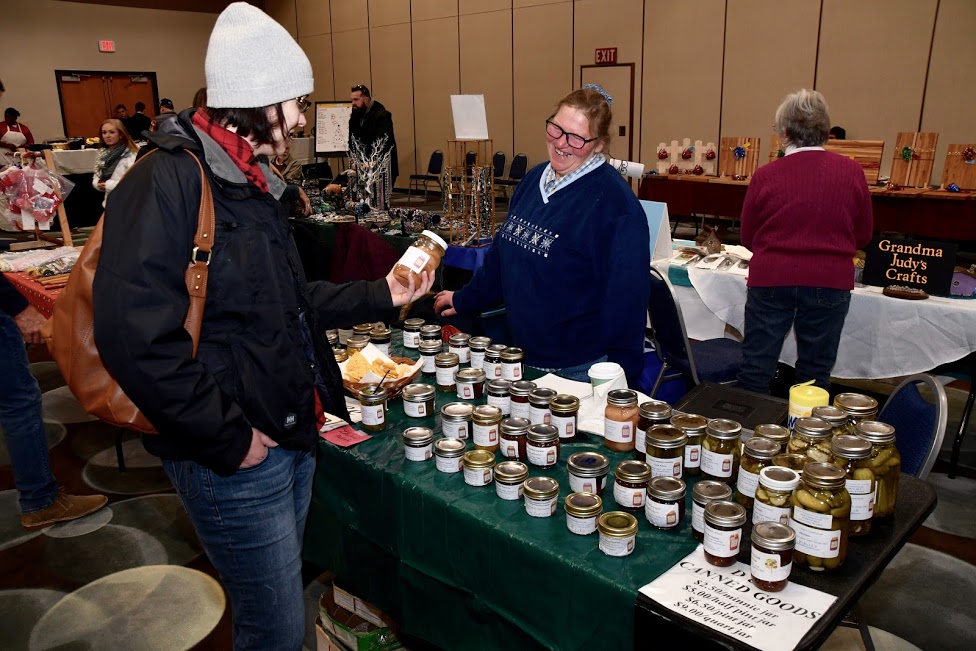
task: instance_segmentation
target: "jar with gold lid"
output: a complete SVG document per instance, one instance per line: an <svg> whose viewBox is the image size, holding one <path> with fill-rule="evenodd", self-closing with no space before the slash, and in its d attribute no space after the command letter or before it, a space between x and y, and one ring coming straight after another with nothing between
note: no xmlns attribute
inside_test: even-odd
<svg viewBox="0 0 976 651"><path fill-rule="evenodd" d="M622 452L628 452L634 450L634 439L639 417L638 399L635 391L628 389L612 389L607 394L607 403L604 416L604 445L611 450Z"/></svg>
<svg viewBox="0 0 976 651"><path fill-rule="evenodd" d="M434 407L435 387L425 384L410 384L403 388L402 395L404 414L412 418L422 418L435 415Z"/></svg>
<svg viewBox="0 0 976 651"><path fill-rule="evenodd" d="M804 417L796 420L792 434L786 449L791 454L802 454L811 462L830 463L832 459L830 440L833 434L833 429L827 422L818 418Z"/></svg>
<svg viewBox="0 0 976 651"><path fill-rule="evenodd" d="M651 467L652 477L662 476L678 478L683 478L683 462L685 454L685 446L687 442L687 435L679 428L666 424L656 424L649 427L645 433L645 439L646 463Z"/></svg>
<svg viewBox="0 0 976 651"><path fill-rule="evenodd" d="M530 477L523 482L523 494L524 506L527 514L532 517L543 518L552 516L556 512L559 488L558 481L549 477L538 476Z"/></svg>
<svg viewBox="0 0 976 651"><path fill-rule="evenodd" d="M700 474L701 457L702 445L708 421L704 416L693 414L677 414L671 417L671 424L683 430L688 438L685 448L685 456L683 464L683 472L685 476L695 476Z"/></svg>
<svg viewBox="0 0 976 651"><path fill-rule="evenodd" d="M528 467L522 462L510 460L506 460L495 465L494 472L494 477L497 497L504 500L513 501L523 498L523 483L528 477Z"/></svg>
<svg viewBox="0 0 976 651"><path fill-rule="evenodd" d="M790 433L788 429L780 425L772 424L758 424L753 431L753 436L767 438L776 442L780 447L780 452L785 453L787 449L788 442L790 437Z"/></svg>
<svg viewBox="0 0 976 651"><path fill-rule="evenodd" d="M592 451L581 451L571 454L567 461L570 489L576 492L583 492L600 494L605 487L609 473L610 461L605 455Z"/></svg>
<svg viewBox="0 0 976 651"><path fill-rule="evenodd" d="M677 527L683 521L685 513L685 505L686 485L680 478L663 477L654 477L648 482L647 499L645 506L645 516L650 524L659 529L671 529Z"/></svg>
<svg viewBox="0 0 976 651"><path fill-rule="evenodd" d="M500 448L502 455L508 459L527 461L527 436L530 425L528 419L516 418L506 418L501 421L500 428Z"/></svg>
<svg viewBox="0 0 976 651"><path fill-rule="evenodd" d="M596 494L589 492L573 492L564 499L564 510L566 514L567 527L570 532L579 535L588 535L597 531L597 521L602 511L602 499Z"/></svg>
<svg viewBox="0 0 976 651"><path fill-rule="evenodd" d="M457 355L453 353L447 352L445 353L439 353L434 357L436 370L436 380L437 388L441 391L445 391L456 392L456 387L455 374L459 367L459 359Z"/></svg>
<svg viewBox="0 0 976 651"><path fill-rule="evenodd" d="M665 402L652 400L640 404L638 424L635 436L635 459L642 461L649 461L646 457L646 446L645 439L648 428L657 425L664 425L668 424L672 415L672 407Z"/></svg>
<svg viewBox="0 0 976 651"><path fill-rule="evenodd" d="M390 347L392 339L392 332L390 328L384 324L378 324L369 331L369 342L375 347L384 355L389 356L390 352Z"/></svg>
<svg viewBox="0 0 976 651"><path fill-rule="evenodd" d="M488 405L478 405L472 409L472 437L475 449L480 449L494 452L499 450L499 437L500 425L502 418L499 408Z"/></svg>
<svg viewBox="0 0 976 651"><path fill-rule="evenodd" d="M835 465L827 463L808 462L804 468L801 484L793 491L791 502L793 507L789 525L796 533L797 540L794 555L794 562L815 571L833 571L843 565L847 554L851 500L846 487L846 473Z"/></svg>
<svg viewBox="0 0 976 651"><path fill-rule="evenodd" d="M346 344L346 351L349 356L352 356L354 352L360 352L366 348L366 346L370 343L368 334L364 335L354 335L349 337Z"/></svg>
<svg viewBox="0 0 976 651"><path fill-rule="evenodd" d="M463 473L466 484L478 487L489 485L493 480L493 470L495 463L495 457L493 453L483 450L469 450L463 454Z"/></svg>
<svg viewBox="0 0 976 651"><path fill-rule="evenodd" d="M875 420L878 413L878 401L872 397L857 393L841 393L836 395L833 402L834 406L841 408L847 412L849 420L849 433L856 435L856 427L857 423L867 420Z"/></svg>
<svg viewBox="0 0 976 651"><path fill-rule="evenodd" d="M855 426L857 435L871 443L870 468L874 472L877 484L873 518L880 518L892 515L895 511L901 463L901 456L895 444L896 436L894 427L889 424L878 421L861 421Z"/></svg>
<svg viewBox="0 0 976 651"><path fill-rule="evenodd" d="M871 464L872 443L857 436L841 435L834 438L832 442L834 463L846 473L846 487L851 497L850 536L854 537L866 535L870 532L875 503L877 482Z"/></svg>
<svg viewBox="0 0 976 651"><path fill-rule="evenodd" d="M458 398L468 400L480 399L484 393L485 375L483 370L471 368L458 369L455 373L455 378L456 393Z"/></svg>
<svg viewBox="0 0 976 651"><path fill-rule="evenodd" d="M511 413L511 399L510 392L511 382L500 379L495 379L486 381L485 390L487 404L498 407L507 418Z"/></svg>
<svg viewBox="0 0 976 651"><path fill-rule="evenodd" d="M410 318L403 321L403 334L402 339L404 348L413 349L418 349L420 344L420 328L425 324L425 320L421 318Z"/></svg>
<svg viewBox="0 0 976 651"><path fill-rule="evenodd" d="M523 379L523 370L524 352L522 348L516 347L507 347L501 353L501 377L512 382Z"/></svg>
<svg viewBox="0 0 976 651"><path fill-rule="evenodd" d="M442 343L438 340L421 340L419 347L422 363L422 373L426 375L436 375L436 356L442 352Z"/></svg>
<svg viewBox="0 0 976 651"><path fill-rule="evenodd" d="M548 468L556 465L560 455L560 441L557 429L551 425L541 424L529 425L526 437L526 453L529 464L542 468Z"/></svg>
<svg viewBox="0 0 976 651"><path fill-rule="evenodd" d="M551 413L549 405L551 399L557 395L553 389L542 387L537 387L530 392L528 397L529 405L529 413L528 418L532 424L551 424Z"/></svg>
<svg viewBox="0 0 976 651"><path fill-rule="evenodd" d="M471 336L465 333L458 333L450 336L448 342L450 352L458 355L461 364L468 364L470 361L470 349L469 344Z"/></svg>
<svg viewBox="0 0 976 651"><path fill-rule="evenodd" d="M536 383L525 380L518 380L510 383L509 393L510 391L511 416L515 418L520 418L529 419L529 395L536 387Z"/></svg>
<svg viewBox="0 0 976 651"><path fill-rule="evenodd" d="M334 349L334 357L337 364L341 364L343 362L347 361L348 357L347 349L339 349Z"/></svg>
<svg viewBox="0 0 976 651"><path fill-rule="evenodd" d="M455 438L442 438L434 442L434 449L435 465L438 471L445 473L451 474L460 473L463 469L463 456L466 450L466 446L463 440Z"/></svg>
<svg viewBox="0 0 976 651"><path fill-rule="evenodd" d="M327 340L331 348L335 349L339 347L339 343L338 330L334 329L331 329L326 331Z"/></svg>
<svg viewBox="0 0 976 651"><path fill-rule="evenodd" d="M756 490L759 484L759 474L762 469L773 464L773 457L779 452L779 444L768 438L754 436L745 441L745 452L741 459L737 483L737 494L736 501L748 509L752 508Z"/></svg>
<svg viewBox="0 0 976 651"><path fill-rule="evenodd" d="M791 513L792 505L791 501L793 492L800 483L800 474L793 469L779 466L768 466L759 472L759 484L755 491L755 498L753 504L753 523L768 521L788 524Z"/></svg>
<svg viewBox="0 0 976 651"><path fill-rule="evenodd" d="M694 484L692 492L692 531L694 538L700 542L704 542L704 510L709 502L719 500L719 501L732 500L732 489L727 483L710 480L701 480Z"/></svg>
<svg viewBox="0 0 976 651"><path fill-rule="evenodd" d="M439 266L448 246L447 242L437 234L429 230L424 230L420 234L402 255L393 268L392 275L401 286L408 287L412 277L414 287L418 288L422 285L421 272L433 273Z"/></svg>
<svg viewBox="0 0 976 651"><path fill-rule="evenodd" d="M844 410L838 407L831 405L822 405L813 408L811 415L812 417L822 419L830 425L832 429L831 436L847 435L852 434L850 421L848 413Z"/></svg>
<svg viewBox="0 0 976 651"><path fill-rule="evenodd" d="M491 338L483 336L470 337L469 343L470 355L470 368L483 369L484 361L487 348L491 343Z"/></svg>
<svg viewBox="0 0 976 651"><path fill-rule="evenodd" d="M634 460L626 460L619 463L614 471L615 481L613 491L615 501L620 508L629 511L639 511L643 509L647 498L647 487L651 477L651 470L647 463Z"/></svg>
<svg viewBox="0 0 976 651"><path fill-rule="evenodd" d="M373 323L363 323L354 325L352 331L354 336L364 336L368 337L375 324Z"/></svg>
<svg viewBox="0 0 976 651"><path fill-rule="evenodd" d="M387 402L388 394L385 388L379 387L368 387L357 391L361 408L362 421L361 426L364 431L373 433L382 431L386 428Z"/></svg>
<svg viewBox="0 0 976 651"><path fill-rule="evenodd" d="M430 459L432 455L433 432L430 428L424 427L411 427L404 430L402 434L402 438L404 446L404 455L407 460L412 461L426 461Z"/></svg>
<svg viewBox="0 0 976 651"><path fill-rule="evenodd" d="M788 585L792 565L793 552L796 540L796 534L789 526L774 522L761 522L754 525L751 535L752 548L750 561L752 583L763 592L780 592Z"/></svg>
<svg viewBox="0 0 976 651"><path fill-rule="evenodd" d="M602 552L610 556L619 557L630 555L635 548L638 525L636 517L628 513L620 511L613 511L602 514L598 519L599 548Z"/></svg>
<svg viewBox="0 0 976 651"><path fill-rule="evenodd" d="M739 454L738 441L741 431L741 426L738 422L727 419L711 419L706 426L706 435L702 445L701 468L702 476L707 479L728 482L731 486L736 484Z"/></svg>
<svg viewBox="0 0 976 651"><path fill-rule="evenodd" d="M736 563L740 545L742 540L743 527L746 523L747 516L745 508L738 503L722 500L708 502L704 510L704 555L707 562L712 565L719 567L729 567Z"/></svg>
<svg viewBox="0 0 976 651"><path fill-rule="evenodd" d="M580 401L577 397L566 394L557 394L550 399L549 404L549 408L551 415L550 424L558 428L560 438L564 440L573 438L577 435L578 416Z"/></svg>
<svg viewBox="0 0 976 651"><path fill-rule="evenodd" d="M442 406L441 411L441 427L443 435L448 438L456 438L465 440L469 437L473 408L470 404L458 402L452 402Z"/></svg>
<svg viewBox="0 0 976 651"><path fill-rule="evenodd" d="M486 349L483 364L483 368L489 381L495 379L505 379L502 377L501 354L507 347L501 344L491 344Z"/></svg>

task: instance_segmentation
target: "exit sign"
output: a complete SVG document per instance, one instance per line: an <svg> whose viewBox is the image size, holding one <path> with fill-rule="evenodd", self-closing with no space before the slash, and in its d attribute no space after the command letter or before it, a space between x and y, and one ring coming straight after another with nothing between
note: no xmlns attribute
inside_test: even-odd
<svg viewBox="0 0 976 651"><path fill-rule="evenodd" d="M617 48L597 48L595 51L595 63L599 65L602 64L615 64L617 61Z"/></svg>
<svg viewBox="0 0 976 651"><path fill-rule="evenodd" d="M112 53L116 51L115 43L114 40L99 40L99 52Z"/></svg>

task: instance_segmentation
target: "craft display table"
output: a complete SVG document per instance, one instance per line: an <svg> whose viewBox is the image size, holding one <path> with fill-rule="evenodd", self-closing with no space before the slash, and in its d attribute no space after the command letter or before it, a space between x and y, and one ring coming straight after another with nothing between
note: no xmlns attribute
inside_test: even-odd
<svg viewBox="0 0 976 651"><path fill-rule="evenodd" d="M46 318L50 318L53 313L54 302L63 289L47 289L31 277L25 272L5 272L4 275L29 302L33 306Z"/></svg>

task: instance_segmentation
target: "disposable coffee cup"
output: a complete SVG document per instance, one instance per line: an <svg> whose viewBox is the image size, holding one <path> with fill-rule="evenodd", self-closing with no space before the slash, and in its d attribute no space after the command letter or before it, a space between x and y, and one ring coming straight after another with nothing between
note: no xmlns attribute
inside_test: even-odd
<svg viewBox="0 0 976 651"><path fill-rule="evenodd" d="M611 362L602 362L592 365L588 371L588 375L590 379L591 385L594 388L607 383L616 380L624 375L624 370L619 364Z"/></svg>

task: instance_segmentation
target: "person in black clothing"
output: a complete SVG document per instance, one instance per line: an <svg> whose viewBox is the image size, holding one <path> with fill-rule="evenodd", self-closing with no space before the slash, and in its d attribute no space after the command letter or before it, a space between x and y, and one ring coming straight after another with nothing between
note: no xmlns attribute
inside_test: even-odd
<svg viewBox="0 0 976 651"><path fill-rule="evenodd" d="M145 140L144 131L149 131L152 124L152 119L145 114L146 105L142 102L136 102L135 107L136 113L131 117L125 125L133 140Z"/></svg>
<svg viewBox="0 0 976 651"><path fill-rule="evenodd" d="M373 143L384 135L388 137L386 148L392 149L390 162L391 168L391 185L395 182L399 171L392 115L383 104L371 98L369 87L358 85L351 88L352 110L349 128L351 136L356 138L364 144L364 148L367 153L371 152Z"/></svg>

